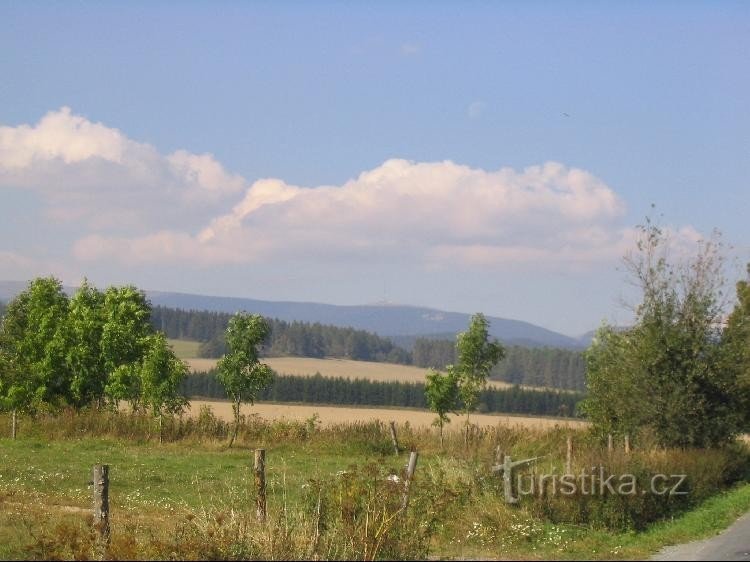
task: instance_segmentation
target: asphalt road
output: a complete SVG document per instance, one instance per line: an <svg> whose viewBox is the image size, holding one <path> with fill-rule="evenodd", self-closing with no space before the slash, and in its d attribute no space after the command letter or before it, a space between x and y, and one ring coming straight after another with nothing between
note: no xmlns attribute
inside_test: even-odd
<svg viewBox="0 0 750 562"><path fill-rule="evenodd" d="M702 561L706 560L729 561L750 561L750 512L739 519L730 527L720 534L708 539L675 546L667 547L651 560L670 561Z"/></svg>

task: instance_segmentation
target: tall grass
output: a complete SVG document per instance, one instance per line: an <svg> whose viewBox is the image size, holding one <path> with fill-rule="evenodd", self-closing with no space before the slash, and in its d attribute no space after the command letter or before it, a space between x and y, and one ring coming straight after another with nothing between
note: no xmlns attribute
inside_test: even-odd
<svg viewBox="0 0 750 562"><path fill-rule="evenodd" d="M402 451L419 450L420 459L408 510L401 509L404 472L389 470L394 458L389 429L381 422L344 423L322 427L315 417L302 421L268 421L252 415L241 418L237 448L274 448L302 443L305 454L357 459L332 476L305 475L301 490L286 490L286 480L281 480L266 523L255 520L253 490L228 493L197 508L187 508L157 524L143 522L159 513L115 518L108 556L119 558L332 559L401 559L426 558L436 546L442 554L467 544L493 550L497 556L533 545L565 549L570 528L613 531L639 531L656 521L677 516L738 482L750 481L750 454L745 444L706 450L660 449L644 438L627 455L620 444L611 452L589 431L558 427L548 430L519 427L472 428L468 440L459 432L448 433L443 447L435 430L404 424L397 429ZM498 450L514 459L541 457L536 463L517 470L521 478L564 472L566 441L572 435L574 446L572 474L633 475L639 490L648 490L653 475L685 475L681 495L588 493L554 494L550 492L521 496L518 506L504 503L502 479L491 470ZM46 440L74 440L98 437L149 444L158 455L158 425L152 417L122 412L90 410L22 419L21 437ZM41 558L82 558L98 555L88 522L83 517L45 515L34 522L48 521L34 530L27 555ZM204 406L197 416L165 419L162 430L163 442L210 449L219 454L226 445L232 427ZM9 418L0 414L0 427L9 425Z"/></svg>

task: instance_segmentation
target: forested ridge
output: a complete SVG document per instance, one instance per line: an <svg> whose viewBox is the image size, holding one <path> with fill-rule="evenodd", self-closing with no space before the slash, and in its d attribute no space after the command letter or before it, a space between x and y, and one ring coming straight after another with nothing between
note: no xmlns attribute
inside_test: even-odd
<svg viewBox="0 0 750 562"><path fill-rule="evenodd" d="M426 408L425 385L421 383L390 381L373 381L366 379L352 379L340 377L325 377L317 374L311 377L288 375L276 375L273 381L259 393L258 400L278 402L294 402L320 404L405 407ZM575 414L577 404L582 398L581 394L568 392L527 390L515 386L507 388L487 388L480 393L478 411L557 416L570 416ZM188 397L197 398L227 399L227 396L214 371L206 373L192 373L182 381L181 391Z"/></svg>
<svg viewBox="0 0 750 562"><path fill-rule="evenodd" d="M271 334L263 350L264 356L336 357L367 361L387 362L441 369L456 362L455 341L445 339L417 338L411 351L398 346L388 339L362 330L325 325L318 323L288 322L270 318ZM511 346L506 348L506 357L492 371L491 378L514 384L580 390L585 389L585 363L581 352L554 348L530 348ZM152 321L155 328L162 331L171 338L201 341L200 356L213 358L220 357L225 351L224 332L232 314L218 312L185 310L156 306L152 313Z"/></svg>

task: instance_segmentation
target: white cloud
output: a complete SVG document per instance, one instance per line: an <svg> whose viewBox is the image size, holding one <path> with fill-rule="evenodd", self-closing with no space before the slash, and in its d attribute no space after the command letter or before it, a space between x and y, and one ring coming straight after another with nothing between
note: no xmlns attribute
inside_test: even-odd
<svg viewBox="0 0 750 562"><path fill-rule="evenodd" d="M211 154L196 155L183 150L167 155L160 154L153 146L132 140L118 130L74 114L68 107L47 113L36 125L0 126L0 188L24 188L40 192L48 205L47 215L56 220L84 221L92 228L103 229L108 226L151 227L158 222L174 220L183 211L200 213L223 198L241 192L246 185L242 177L228 173Z"/></svg>
<svg viewBox="0 0 750 562"><path fill-rule="evenodd" d="M258 180L246 192L244 198L226 213L217 217L193 236L184 231L168 230L136 238L95 236L78 241L74 253L81 260L109 259L115 256L128 263L191 260L195 264L250 263L266 260L337 261L378 260L385 263L405 262L429 265L458 263L479 266L546 261L562 264L569 262L579 264L619 258L632 237L619 223L625 211L624 203L605 183L586 171L552 162L518 171L507 168L488 172L449 162L419 163L394 159L339 186L300 187L275 179Z"/></svg>

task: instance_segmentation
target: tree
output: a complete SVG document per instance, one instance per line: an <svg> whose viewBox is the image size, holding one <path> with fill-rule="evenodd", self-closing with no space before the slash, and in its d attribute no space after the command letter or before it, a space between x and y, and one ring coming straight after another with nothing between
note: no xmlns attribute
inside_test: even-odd
<svg viewBox="0 0 750 562"><path fill-rule="evenodd" d="M105 320L104 309L104 295L84 279L80 288L70 300L66 328L64 333L66 353L66 362L71 372L70 389L70 400L77 409L93 402L101 404L107 379L101 345Z"/></svg>
<svg viewBox="0 0 750 562"><path fill-rule="evenodd" d="M699 242L696 253L675 263L670 258L671 241L662 229L648 220L641 228L636 252L625 257L625 265L642 295L641 303L635 308L635 323L630 329L620 330L605 326L600 329L586 355L589 397L581 407L601 433L635 433L648 429L663 446L705 447L723 444L737 433L741 416L737 402L737 374L727 366L722 335L722 259L720 242L717 237Z"/></svg>
<svg viewBox="0 0 750 562"><path fill-rule="evenodd" d="M173 415L182 412L187 404L186 398L180 394L179 389L181 383L188 373L189 369L185 362L177 358L169 346L163 333L157 333L148 337L145 347L146 351L140 371L142 399L143 404L151 409L152 414L159 419L159 441L162 442L162 420L165 413Z"/></svg>
<svg viewBox="0 0 750 562"><path fill-rule="evenodd" d="M722 368L733 373L737 380L737 395L740 411L744 413L743 425L745 431L750 431L750 263L747 267L747 279L739 281L736 285L737 302L732 312L728 317L722 340L723 347Z"/></svg>
<svg viewBox="0 0 750 562"><path fill-rule="evenodd" d="M228 351L218 362L218 379L224 387L228 396L232 400L235 426L229 445L231 447L237 435L240 421L240 410L242 402L254 403L260 391L268 385L273 379L273 371L269 366L259 361L259 348L269 335L270 331L268 323L259 315L251 315L241 312L233 316L228 325L225 337Z"/></svg>
<svg viewBox="0 0 750 562"><path fill-rule="evenodd" d="M101 344L102 360L106 378L105 395L115 403L124 400L129 401L135 412L141 405L141 380L139 370L141 362L145 354L149 336L154 334L150 319L151 307L144 293L133 286L109 287L104 294L103 311L104 323L102 327Z"/></svg>
<svg viewBox="0 0 750 562"><path fill-rule="evenodd" d="M446 372L442 373L431 369L426 376L425 393L426 402L431 411L437 413L437 417L433 425L439 426L441 447L443 446L443 434L444 424L451 422L447 414L455 411L458 406L459 391L458 386L458 378L456 373L452 366L449 366Z"/></svg>
<svg viewBox="0 0 750 562"><path fill-rule="evenodd" d="M471 318L468 330L458 335L456 345L458 361L454 368L457 376L459 392L466 416L466 437L468 441L468 432L470 424L469 414L476 409L480 392L484 389L491 370L504 356L504 348L498 341L489 341L489 323L482 313L477 313Z"/></svg>
<svg viewBox="0 0 750 562"><path fill-rule="evenodd" d="M34 279L26 289L10 302L2 323L2 339L5 354L13 365L14 379L5 385L5 399L10 401L12 410L31 411L42 405L58 405L67 398L69 385L69 373L65 361L65 349L61 338L68 311L68 299L64 292L60 281L52 277Z"/></svg>

